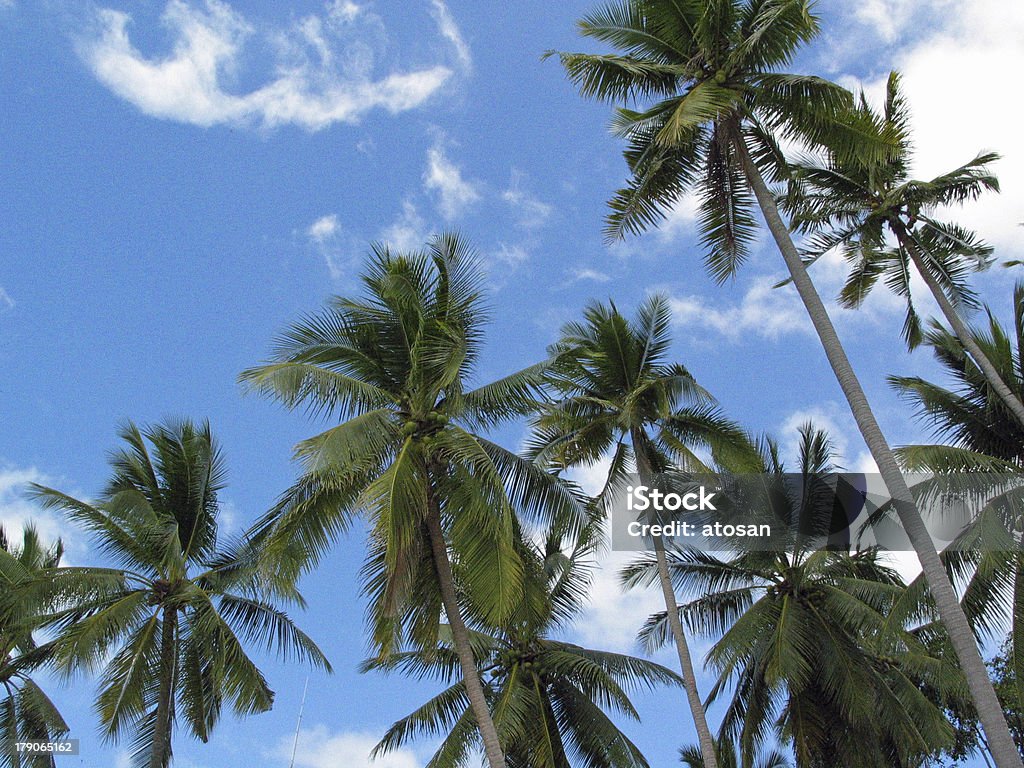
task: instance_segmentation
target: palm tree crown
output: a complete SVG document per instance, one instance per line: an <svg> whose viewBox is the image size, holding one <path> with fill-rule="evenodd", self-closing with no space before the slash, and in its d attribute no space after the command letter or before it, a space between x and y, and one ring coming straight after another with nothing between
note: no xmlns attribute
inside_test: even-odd
<svg viewBox="0 0 1024 768"><path fill-rule="evenodd" d="M865 125L875 125L878 131L886 133L894 144L892 151L879 162L826 151L827 163L816 163L811 156L792 166L791 193L783 199L785 209L792 213L791 222L799 231L815 233L804 253L811 261L838 246L853 268L839 296L843 306L856 307L864 300L881 276L891 290L907 300L907 316L903 331L905 340L912 348L921 342L921 323L913 305L910 282L911 263L920 259L956 306L977 307L976 298L965 281L967 272L988 266L991 249L969 230L934 218L935 208L975 199L986 190L998 190L998 183L987 167L999 158L995 153L982 153L959 168L924 182L909 177L912 148L907 103L900 91L900 78L894 71L889 77L882 115L876 115L862 95L859 108ZM888 245L887 234L895 236L895 248Z"/></svg>
<svg viewBox="0 0 1024 768"><path fill-rule="evenodd" d="M34 583L59 564L64 548L59 540L48 547L44 545L34 527L28 525L23 530L20 546L8 540L4 529L0 526L0 683L3 687L0 703L0 741L5 745L0 757L0 768L52 768L55 760L51 755L34 755L18 756L9 749L12 744L25 740L48 740L66 734L69 728L54 704L30 675L33 671L47 661L49 648L37 646L32 634L47 607Z"/></svg>
<svg viewBox="0 0 1024 768"><path fill-rule="evenodd" d="M208 424L183 421L141 429L130 422L119 433L126 446L111 456L113 475L96 504L81 501L53 489L34 484L32 494L47 508L61 509L69 520L84 527L116 568L62 568L52 573L53 582L62 605L46 621L60 633L53 645L54 662L63 672L102 669L96 707L106 737L116 739L130 733L135 764L163 768L170 762L173 726L181 721L193 736L206 742L226 703L240 716L270 710L274 693L243 647L251 643L331 669L321 651L268 598L254 562L231 548L218 547L218 493L224 485L225 466ZM293 591L281 596L300 603L300 595Z"/></svg>
<svg viewBox="0 0 1024 768"><path fill-rule="evenodd" d="M473 636L475 650L486 675L488 696L510 765L534 768L568 768L576 764L592 768L646 768L647 763L640 751L601 709L610 709L636 721L639 717L626 692L628 688L680 683L678 676L658 664L624 655L592 650L550 637L556 630L567 625L584 607L589 579L588 564L596 543L596 524L572 553L564 553L558 536L550 534L542 545L524 543L529 596L502 629L479 627ZM472 714L461 682L452 683L457 671L457 661L447 637L441 648L405 652L365 664L366 669L398 670L417 677L433 677L450 685L446 690L391 727L377 749L383 751L397 748L416 734L447 735L427 766L437 768L462 765L475 745Z"/></svg>
<svg viewBox="0 0 1024 768"><path fill-rule="evenodd" d="M956 667L931 656L922 642L886 618L904 591L899 576L882 562L877 552L816 549L819 538L794 526L789 547L779 551L741 550L726 559L702 551L671 552L670 568L677 590L697 596L679 610L691 630L717 638L707 657L720 676L709 696L711 702L734 688L719 734L720 743L738 743L744 764L749 764L774 733L790 744L800 768L832 766L920 765L920 759L944 747L953 734L940 708L920 689L926 684L946 696L965 696L963 677ZM832 504L831 494L823 498L825 510L816 510L816 494L804 492L815 476L832 470L828 437L808 424L802 430L799 474L804 482L790 483L773 444L766 444L765 461L772 518L794 521L828 519ZM665 613L652 616L640 635L651 650L670 640ZM657 577L654 560L648 556L623 573L628 585L652 581Z"/></svg>
<svg viewBox="0 0 1024 768"><path fill-rule="evenodd" d="M363 277L364 297L334 299L326 312L295 324L282 338L275 361L242 373L244 383L293 407L305 403L312 411L340 415L342 423L298 445L297 451L306 471L256 529L282 570L293 573L314 565L335 537L364 512L372 524L364 576L374 646L383 657L407 640L424 649L438 645L442 607L447 617L467 689L492 768L505 765L498 737L490 719L462 613L500 625L523 599L524 564L518 548L520 519L560 520L565 530L580 532L588 517L583 504L564 483L477 432L533 410L548 365L546 361L486 385L470 388L479 358L486 315L482 304L480 272L471 249L455 234L432 238L425 252L400 254L376 245Z"/></svg>

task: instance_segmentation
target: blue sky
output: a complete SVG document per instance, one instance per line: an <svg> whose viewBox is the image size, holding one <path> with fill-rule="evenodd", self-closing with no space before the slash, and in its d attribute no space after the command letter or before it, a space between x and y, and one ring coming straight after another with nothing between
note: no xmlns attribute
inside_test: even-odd
<svg viewBox="0 0 1024 768"><path fill-rule="evenodd" d="M497 3L450 0L295 2L0 0L0 380L0 520L9 528L32 516L46 534L66 538L71 563L93 560L88 543L22 499L23 483L35 479L88 497L102 486L117 424L128 418L147 424L168 416L208 417L223 445L232 472L224 498L228 526L237 532L264 510L292 478L291 445L323 426L240 392L236 374L265 357L276 332L332 294L349 291L368 243L379 239L412 248L440 229L457 228L476 245L488 275L493 317L481 376L492 377L532 362L591 298L612 299L627 310L651 290L669 294L676 314L676 353L735 419L791 443L794 427L810 416L832 430L850 468L871 466L792 289L771 290L782 264L771 248L762 247L736 280L720 288L703 275L689 202L683 201L660 231L608 247L600 239L604 202L626 175L619 148L607 130L609 108L580 100L544 50L582 48L573 25L591 1ZM1024 158L1012 140L1021 108L1006 98L1004 73L1024 70L1024 10L991 0L829 0L820 4L824 33L793 65L877 92L889 68L901 67L916 120L919 174L936 174L986 148L1000 151L1003 191L957 215L997 246L999 258L1021 258L1018 223L1024 220ZM353 535L303 584L311 609L298 619L330 655L337 674L312 677L302 736L308 768L367 765L365 753L390 722L423 700L430 686L355 673L365 648L357 583L362 541ZM860 312L837 311L837 324L890 440L897 445L925 437L883 381L886 373L935 373L925 351L909 357L899 342L900 306L880 291ZM245 761L252 766L285 766L306 671L267 660L266 671L279 696L273 712L241 722L226 717L208 746L178 739L176 765L197 768ZM594 608L575 637L614 649L632 649L632 633L655 603L650 595L620 595L608 569L595 583ZM656 765L669 765L693 731L680 710L668 720L658 710L682 705L677 691L638 697L645 723L626 729ZM100 746L90 710L91 680L49 685L83 747L82 765L116 765L123 757L116 746ZM1006 317L1015 270L994 269L975 282L985 299ZM375 764L387 768L421 766L431 750L425 742ZM826 260L813 273L824 294L835 295L843 265ZM515 426L499 436L513 447L523 438Z"/></svg>

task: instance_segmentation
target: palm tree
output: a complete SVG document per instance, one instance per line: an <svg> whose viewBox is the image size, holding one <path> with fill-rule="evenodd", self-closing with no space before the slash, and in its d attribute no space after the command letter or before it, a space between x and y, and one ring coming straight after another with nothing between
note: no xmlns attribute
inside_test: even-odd
<svg viewBox="0 0 1024 768"><path fill-rule="evenodd" d="M975 356L966 354L958 335L934 322L924 339L954 386L948 388L919 377L890 377L890 382L945 442L941 444L908 446L900 450L902 460L913 471L986 473L986 477L1024 474L1024 428L1012 418L1005 400L996 396ZM1024 560L1019 539L1021 508L1019 482L994 500L1016 498L1016 503L989 503L953 545L942 553L947 569L964 584L962 603L978 634L992 641L1005 631L1005 616L1010 615L1010 632L1003 659L1020 699L1024 699ZM970 330L972 340L1018 397L1024 394L1024 371L1021 367L1021 353L1024 348L1024 284L1014 289L1014 330L1008 331L990 314L987 330ZM963 541L987 546L965 547Z"/></svg>
<svg viewBox="0 0 1024 768"><path fill-rule="evenodd" d="M751 768L791 768L791 764L785 755L777 750L770 750L761 755L754 763L746 763L742 764L738 760L735 748L730 740L720 744L717 751L718 764L724 768L741 768L741 765ZM706 768L699 747L689 746L680 749L680 761L688 768Z"/></svg>
<svg viewBox="0 0 1024 768"><path fill-rule="evenodd" d="M530 451L535 458L559 469L595 462L611 451L612 459L606 488L598 502L608 503L614 489L624 486L629 465L634 466L644 484L651 485L655 476L669 469L673 460L693 470L705 467L694 451L699 447L740 454L749 446L743 430L719 414L710 395L701 388L683 365L666 362L670 344L671 313L665 297L655 296L643 301L631 323L612 305L592 304L586 308L583 322L565 325L560 339L549 352L560 361L550 380L559 400L542 411ZM713 740L699 694L687 641L681 625L675 620L672 630L688 702L706 761L714 767ZM676 616L676 604L661 540L655 539L659 580L670 617Z"/></svg>
<svg viewBox="0 0 1024 768"><path fill-rule="evenodd" d="M601 709L611 709L634 720L639 718L624 689L682 683L678 676L658 664L625 655L592 650L551 638L551 634L567 626L585 606L589 576L587 565L594 548L597 526L593 526L572 553L563 552L559 535L550 534L542 545L524 543L528 594L506 626L496 629L481 627L471 639L487 679L487 692L510 765L533 768L569 768L573 764L592 768L648 768L643 755ZM418 678L431 677L449 685L444 691L393 725L377 747L376 753L398 748L416 735L446 736L430 761L427 768L452 768L463 764L477 743L463 683L456 681L458 664L447 632L441 647L404 652L365 664L363 669L398 670Z"/></svg>
<svg viewBox="0 0 1024 768"><path fill-rule="evenodd" d="M491 768L505 766L501 743L490 714L462 608L499 627L523 597L523 564L517 548L519 513L530 519L561 517L579 532L587 517L585 508L564 483L477 433L532 410L547 362L471 390L469 384L479 358L484 320L478 267L473 253L457 235L441 235L430 240L426 252L400 254L376 245L362 279L366 295L359 299L335 298L325 312L294 324L282 338L274 361L244 372L241 378L249 387L294 408L303 404L315 412L340 415L342 423L298 445L297 454L305 463L305 473L256 528L285 573L312 567L333 541L362 512L372 525L365 575L373 643L381 658L398 649L404 634L420 648L436 647L443 608L467 693Z"/></svg>
<svg viewBox="0 0 1024 768"><path fill-rule="evenodd" d="M3 698L0 702L0 741L6 746L0 754L0 768L53 768L55 759L50 755L21 755L11 750L16 742L28 740L49 740L67 734L69 728L52 701L29 674L46 660L46 649L38 647L32 636L38 618L45 608L31 593L30 586L35 579L50 569L56 568L64 550L59 540L48 547L42 543L34 527L28 525L23 529L21 546L14 546L0 526L0 682L3 686Z"/></svg>
<svg viewBox="0 0 1024 768"><path fill-rule="evenodd" d="M986 168L999 157L993 153L980 154L965 165L925 182L909 178L911 146L908 108L900 90L899 74L892 72L889 77L883 115L875 116L862 95L860 109L866 113L865 125L874 122L897 142L894 153L880 163L866 163L853 157L828 153L826 164L807 161L793 167L794 186L784 205L793 215L790 222L801 231L818 233L804 255L811 262L838 245L853 268L839 298L844 307L859 306L881 276L892 290L907 300L907 313L903 334L911 349L921 342L921 326L910 292L910 263L920 273L946 320L1018 425L1024 426L1024 405L974 340L957 307L976 308L977 303L964 278L968 271L985 267L992 250L964 228L934 219L932 212L939 206L975 199L985 190L998 190L998 181ZM886 245L886 232L895 237L895 249Z"/></svg>
<svg viewBox="0 0 1024 768"><path fill-rule="evenodd" d="M944 697L954 697L963 686L962 673L928 654L927 648L911 634L888 624L889 610L904 592L899 576L881 563L877 552L819 549L819 527L831 519L833 495L813 493L816 478L833 471L830 441L825 434L806 424L801 430L800 466L796 477L787 474L772 443L766 444L764 498L772 500L764 514L790 524L784 550L738 550L726 560L700 550L673 553L670 567L676 588L700 596L680 608L680 615L695 632L719 638L707 655L720 674L708 700L714 701L736 682L718 738L725 743L737 742L744 765L752 765L757 748L766 743L773 731L791 744L799 768L894 766L914 766L949 742L953 733L941 710L919 689L926 683ZM650 618L641 635L650 650L662 645L669 638L665 613ZM655 580L656 564L649 558L632 565L624 575L630 585Z"/></svg>
<svg viewBox="0 0 1024 768"><path fill-rule="evenodd" d="M905 480L777 206L768 182L783 180L789 171L776 137L787 137L815 146L826 143L837 154L880 160L892 152L891 136L879 143L877 126L864 124L865 114L853 110L852 94L819 78L779 72L820 29L809 0L617 0L581 19L582 35L613 45L621 54L559 53L563 66L584 95L618 103L641 103L642 110L619 108L613 125L629 144L624 154L632 174L629 184L612 199L607 232L611 238L641 231L661 220L666 209L690 191L700 195L699 222L708 251L707 266L720 281L734 274L748 253L756 226L751 212L755 201L778 247L860 431L896 505L900 520L919 558L931 592L964 671L999 768L1022 767L972 633Z"/></svg>
<svg viewBox="0 0 1024 768"><path fill-rule="evenodd" d="M33 484L31 493L45 508L58 509L93 535L97 548L114 562L115 568L61 568L52 573L57 598L66 604L47 617L46 625L60 632L51 647L55 665L66 674L103 668L96 706L105 737L115 740L130 734L134 764L165 768L171 760L173 728L180 719L194 737L206 742L226 702L240 715L264 712L272 707L273 692L243 647L248 643L278 651L283 657L304 659L329 672L330 666L318 648L271 600L252 559L218 547L218 493L223 487L226 467L208 425L182 421L142 429L129 422L119 433L125 445L111 456L112 476L96 503L82 501L50 488ZM280 596L302 602L296 591Z"/></svg>

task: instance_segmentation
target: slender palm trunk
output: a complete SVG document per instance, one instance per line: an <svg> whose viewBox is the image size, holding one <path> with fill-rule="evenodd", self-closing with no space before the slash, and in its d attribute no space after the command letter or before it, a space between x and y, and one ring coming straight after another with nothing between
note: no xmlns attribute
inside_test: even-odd
<svg viewBox="0 0 1024 768"><path fill-rule="evenodd" d="M171 731L173 716L173 692L177 650L176 646L177 610L166 605L163 609L162 623L160 673L157 704L150 761L150 768L167 768L171 755Z"/></svg>
<svg viewBox="0 0 1024 768"><path fill-rule="evenodd" d="M746 178L755 195L768 227L783 257L795 286L812 322L864 440L881 473L904 529L919 558L930 592L967 680L969 689L996 764L1000 768L1024 768L1009 731L1005 718L965 615L894 456L880 428L826 310L780 215L773 196L740 138L734 144Z"/></svg>
<svg viewBox="0 0 1024 768"><path fill-rule="evenodd" d="M698 740L705 768L718 768L718 764L714 738L708 725L705 709L698 690L696 678L686 637L679 616L679 609L671 580L664 546L660 537L655 537L654 544L658 576L664 599L670 630L675 642L688 703L698 736ZM631 437L639 475L642 483L649 484L653 481L653 473L648 458L639 446L643 443L638 440L635 429Z"/></svg>
<svg viewBox="0 0 1024 768"><path fill-rule="evenodd" d="M973 335L927 265L920 249L906 231L897 230L896 235L901 245L905 248L939 306L945 318L967 352L982 372L992 389L1008 408L1020 426L1024 429L1024 403L1009 387L988 357L978 345Z"/></svg>
<svg viewBox="0 0 1024 768"><path fill-rule="evenodd" d="M467 695L483 741L487 761L490 768L507 768L497 731L489 710L471 644L468 630L460 614L451 566L441 525L440 512L436 499L430 498L426 522L443 605L462 672Z"/></svg>

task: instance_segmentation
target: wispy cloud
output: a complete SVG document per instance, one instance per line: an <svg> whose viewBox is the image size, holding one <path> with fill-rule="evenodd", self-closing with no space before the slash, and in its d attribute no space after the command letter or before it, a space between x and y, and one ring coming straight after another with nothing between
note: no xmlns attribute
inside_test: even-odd
<svg viewBox="0 0 1024 768"><path fill-rule="evenodd" d="M444 38L450 43L459 63L464 70L469 70L472 66L472 58L470 50L463 37L459 28L443 0L431 0L431 11L437 23L439 31Z"/></svg>
<svg viewBox="0 0 1024 768"><path fill-rule="evenodd" d="M380 233L379 239L387 243L391 248L401 251L410 251L422 248L429 236L428 226L413 202L406 200L403 204L401 213L396 219Z"/></svg>
<svg viewBox="0 0 1024 768"><path fill-rule="evenodd" d="M379 740L379 736L360 732L332 731L322 724L312 728L299 730L295 761L296 768L417 768L422 764L411 750L402 748L391 751L373 760L369 757L370 753ZM282 736L271 755L287 761L292 757L293 736Z"/></svg>
<svg viewBox="0 0 1024 768"><path fill-rule="evenodd" d="M333 280L340 281L352 275L359 253L359 249L354 237L344 231L336 213L322 215L305 229L305 235L311 245L324 261Z"/></svg>
<svg viewBox="0 0 1024 768"><path fill-rule="evenodd" d="M584 281L588 281L600 283L607 283L612 279L608 274L591 268L578 268L573 271L573 279L575 282Z"/></svg>
<svg viewBox="0 0 1024 768"><path fill-rule="evenodd" d="M521 172L513 170L509 188L502 192L501 197L514 211L519 225L526 230L536 230L546 223L552 212L552 206L538 199L523 188L525 184L525 177Z"/></svg>
<svg viewBox="0 0 1024 768"><path fill-rule="evenodd" d="M179 0L169 0L161 20L175 39L170 53L161 58L148 58L133 45L128 32L132 18L126 13L108 8L97 10L98 32L80 43L80 53L100 82L150 116L203 126L219 124L277 126L296 125L309 130L319 130L336 123L355 123L374 109L396 114L422 105L456 73L446 63L375 77L376 56L360 34L360 24L380 24L380 19L353 2L332 2L321 16L308 16L287 29L265 30L261 35L275 45L274 78L261 87L246 93L232 92L229 85L238 75L246 42L257 35L257 27L223 0L206 0L204 8ZM459 61L469 55L455 24L441 0L431 0L441 36L451 44Z"/></svg>
<svg viewBox="0 0 1024 768"><path fill-rule="evenodd" d="M448 158L441 139L427 151L427 166L423 176L424 185L427 190L436 193L438 210L446 220L450 221L460 216L465 209L480 199L480 194L476 185L463 177L461 169Z"/></svg>
<svg viewBox="0 0 1024 768"><path fill-rule="evenodd" d="M0 286L0 310L11 309L16 305L15 301L10 296L2 286Z"/></svg>

